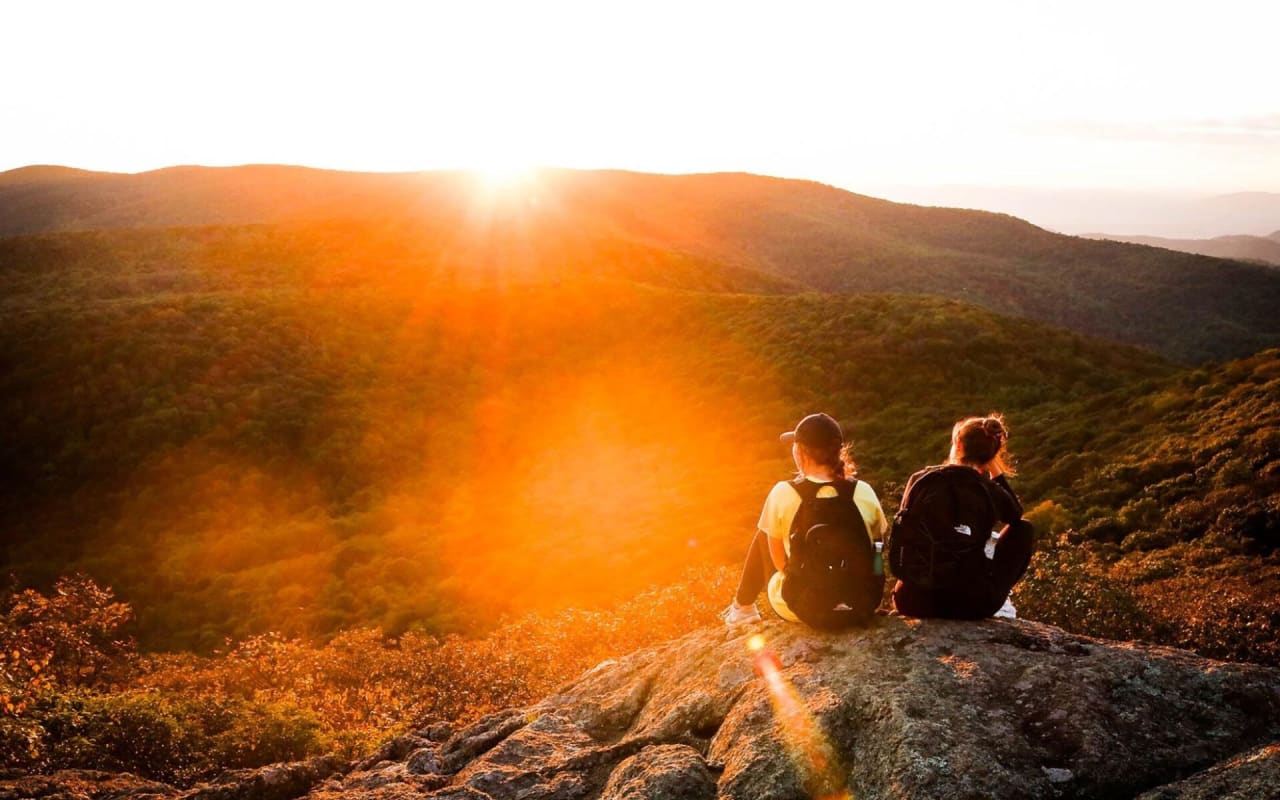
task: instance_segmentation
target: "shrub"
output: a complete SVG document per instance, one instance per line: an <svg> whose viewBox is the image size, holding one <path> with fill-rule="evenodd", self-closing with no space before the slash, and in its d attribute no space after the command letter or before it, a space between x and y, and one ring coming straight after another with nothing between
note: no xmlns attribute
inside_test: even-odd
<svg viewBox="0 0 1280 800"><path fill-rule="evenodd" d="M78 574L58 579L52 592L46 595L34 590L10 590L0 598L0 651L12 656L5 672L20 683L43 671L43 680L67 686L107 683L122 670L126 670L133 653L132 643L119 634L120 628L131 616L128 604L116 602L110 589L99 586L87 576Z"/></svg>
<svg viewBox="0 0 1280 800"><path fill-rule="evenodd" d="M1117 543L1122 541L1127 531L1115 518L1108 516L1101 516L1090 520L1079 532L1078 536L1084 540L1112 543Z"/></svg>
<svg viewBox="0 0 1280 800"><path fill-rule="evenodd" d="M42 698L33 715L43 730L40 752L36 765L42 769L81 768L134 772L154 779L173 780L189 766L191 746L187 740L192 730L180 724L162 697L149 693L102 694L74 691L51 693Z"/></svg>
<svg viewBox="0 0 1280 800"><path fill-rule="evenodd" d="M1021 616L1055 625L1075 633L1122 640L1151 637L1155 632L1144 610L1128 585L1107 575L1102 568L1079 549L1067 544L1069 537L1063 536L1054 546L1042 549L1035 555L1027 575L1015 588L1014 600Z"/></svg>
<svg viewBox="0 0 1280 800"><path fill-rule="evenodd" d="M1048 541L1054 538L1071 527L1071 520L1070 513L1060 504L1051 500L1045 500L1035 506L1025 513L1025 518L1033 524L1041 541Z"/></svg>
<svg viewBox="0 0 1280 800"><path fill-rule="evenodd" d="M149 778L181 784L211 777L222 769L248 767L298 759L323 752L326 744L320 735L320 723L312 712L287 704L254 702L208 694L181 694L136 689L110 694L77 690L46 694L32 715L42 730L39 755L28 764L44 770L82 768L132 772Z"/></svg>
<svg viewBox="0 0 1280 800"><path fill-rule="evenodd" d="M1143 609L1160 626L1162 642L1189 649L1213 658L1275 665L1280 664L1280 645L1273 633L1280 624L1280 581L1273 575L1261 576L1252 572L1244 575L1181 576L1141 586L1137 591Z"/></svg>

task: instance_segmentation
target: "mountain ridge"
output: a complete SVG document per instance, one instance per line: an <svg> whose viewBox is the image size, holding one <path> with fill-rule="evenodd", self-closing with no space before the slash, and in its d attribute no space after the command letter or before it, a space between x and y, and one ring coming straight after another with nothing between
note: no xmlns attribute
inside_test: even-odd
<svg viewBox="0 0 1280 800"><path fill-rule="evenodd" d="M617 171L546 170L500 189L466 173L346 173L264 165L250 168L181 168L99 181L56 182L0 188L0 203L7 203L0 225L11 234L53 227L93 223L151 230L164 225L274 225L292 249L317 230L338 253L312 252L305 257L333 261L340 253L352 274L378 260L377 246L398 264L436 262L453 251L452 276L476 274L476 264L517 266L534 278L555 279L566 259L590 270L685 260L688 274L738 270L737 278L715 280L731 291L750 275L750 291L882 292L938 295L1157 350L1184 362L1239 357L1279 343L1280 274L1259 266L1054 234L1009 215L896 204L818 183L733 173L662 175ZM346 226L345 242L323 233ZM190 239L190 232L174 231L175 240ZM253 256L274 258L269 249Z"/></svg>
<svg viewBox="0 0 1280 800"><path fill-rule="evenodd" d="M1275 234L1268 236L1232 235L1214 237L1209 239L1176 239L1152 236L1122 235L1103 233L1088 233L1081 236L1088 238L1131 243L1221 258L1259 262L1280 267L1280 238Z"/></svg>
<svg viewBox="0 0 1280 800"><path fill-rule="evenodd" d="M946 185L940 186L885 186L882 191L886 197L929 205L998 210L1028 219L1048 229L1076 235L1099 230L1125 230L1135 234L1173 238L1205 238L1235 234L1263 235L1274 229L1280 218L1280 193L1262 191L1206 195L1202 192L1101 189L1063 189Z"/></svg>

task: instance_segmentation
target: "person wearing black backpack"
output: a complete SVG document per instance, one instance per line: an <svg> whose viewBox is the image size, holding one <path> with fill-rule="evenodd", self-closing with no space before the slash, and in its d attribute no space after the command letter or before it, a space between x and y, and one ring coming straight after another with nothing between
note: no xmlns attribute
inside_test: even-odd
<svg viewBox="0 0 1280 800"><path fill-rule="evenodd" d="M1008 430L1001 414L962 419L953 428L951 451L947 463L915 472L907 482L899 512L894 521L888 547L888 563L897 581L892 595L895 608L902 616L977 619L990 617L1002 608L1012 589L1027 570L1034 550L1034 529L1022 516L1022 505L1005 477L1013 474L1007 449ZM993 549L987 545L991 538L997 539Z"/></svg>
<svg viewBox="0 0 1280 800"><path fill-rule="evenodd" d="M777 482L767 497L743 569L735 600L721 615L730 628L761 620L754 601L767 586L770 605L781 618L829 630L863 624L873 615L884 591L883 569L877 575L874 540L882 539L888 525L876 494L868 484L855 478L856 469L838 421L825 414L810 414L779 438L790 445L798 474L794 480Z"/></svg>

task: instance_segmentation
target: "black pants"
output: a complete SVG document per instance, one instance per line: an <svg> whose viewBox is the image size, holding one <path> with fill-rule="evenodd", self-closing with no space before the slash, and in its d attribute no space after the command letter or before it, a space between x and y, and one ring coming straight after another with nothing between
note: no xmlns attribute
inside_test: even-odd
<svg viewBox="0 0 1280 800"><path fill-rule="evenodd" d="M741 606L753 604L760 593L764 590L772 576L776 572L770 552L768 536L764 531L757 529L747 553L735 600Z"/></svg>
<svg viewBox="0 0 1280 800"><path fill-rule="evenodd" d="M1034 528L1027 520L1021 520L1008 526L997 542L993 559L988 562L986 575L977 576L973 586L961 591L940 592L927 590L899 581L893 592L894 607L904 616L958 619L979 619L989 617L998 611L1014 586L1027 571L1034 549Z"/></svg>

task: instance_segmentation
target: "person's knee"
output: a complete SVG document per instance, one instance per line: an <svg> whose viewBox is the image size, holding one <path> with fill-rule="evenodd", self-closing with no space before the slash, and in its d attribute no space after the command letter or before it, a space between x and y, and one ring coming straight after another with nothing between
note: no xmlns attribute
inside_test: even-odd
<svg viewBox="0 0 1280 800"><path fill-rule="evenodd" d="M1008 554L1017 553L1028 560L1036 548L1036 532L1032 523L1025 519L1022 519L1009 524L1001 536L998 548Z"/></svg>
<svg viewBox="0 0 1280 800"><path fill-rule="evenodd" d="M1020 519L1010 524L1002 537L1013 537L1016 539L1024 539L1029 542L1034 543L1036 536L1036 531L1034 526L1028 519Z"/></svg>
<svg viewBox="0 0 1280 800"><path fill-rule="evenodd" d="M1024 575L1028 569L1032 560L1034 549L1034 529L1030 522L1021 520L1016 523L1011 524L1001 537L991 563L989 576L994 595L1000 595L1000 604L1013 587Z"/></svg>

